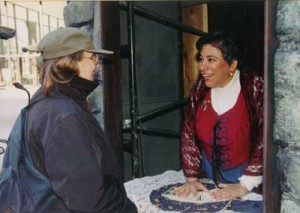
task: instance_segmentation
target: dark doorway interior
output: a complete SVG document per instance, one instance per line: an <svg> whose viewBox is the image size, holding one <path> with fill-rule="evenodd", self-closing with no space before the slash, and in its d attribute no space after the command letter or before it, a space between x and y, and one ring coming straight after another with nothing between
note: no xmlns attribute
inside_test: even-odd
<svg viewBox="0 0 300 213"><path fill-rule="evenodd" d="M241 38L241 42L244 47L246 58L246 65L256 69L263 72L264 54L264 1L238 1L240 2L228 1L229 2L223 1L225 2L212 3L208 3L208 27L209 31L223 31L234 32Z"/></svg>
<svg viewBox="0 0 300 213"><path fill-rule="evenodd" d="M137 81L139 97L139 107L140 113L162 106L182 98L183 91L182 68L182 34L178 31L140 17L135 15L135 32ZM135 5L142 7L181 23L182 7L191 7L203 4L207 5L207 21L208 31L225 31L234 32L240 37L243 44L247 60L247 65L258 70L268 79L267 75L264 73L264 37L269 37L264 33L265 15L265 1L218 1L210 0L206 1L154 2L135 2ZM144 159L145 175L156 175L170 169L180 170L180 140L177 138L158 137L149 135L142 135L143 151L142 155ZM120 81L114 83L113 87L122 86L122 93L109 91L108 93L120 101L122 109L122 120L114 119L114 126L119 129L122 122L129 118L129 95L130 87L128 81L128 56L122 56L122 48L128 44L126 11L120 9L120 34L116 33L112 33L110 39L116 35L120 39L121 49L120 74L118 74ZM181 112L178 110L147 123L145 127L160 127L180 132L181 120ZM125 181L131 180L132 166L130 153L124 151L124 171ZM118 137L123 138L122 144L125 144L130 138L125 134L119 135L119 132L109 127L106 132ZM106 101L106 106L112 106L116 103L111 102L111 96ZM110 20L107 20L107 26L110 26ZM273 201L269 198L269 204ZM268 55L265 60L269 60ZM274 8L269 11L275 11Z"/></svg>
<svg viewBox="0 0 300 213"><path fill-rule="evenodd" d="M137 85L138 107L139 114L143 114L181 99L181 70L179 53L180 51L179 39L180 33L176 30L138 15L134 15L135 57L135 61ZM179 138L172 138L142 133L137 137L141 142L140 154L143 160L138 163L144 165L143 175L154 175L162 173L167 170L180 170L179 147ZM134 6L162 15L180 23L179 2L148 2L141 1L134 2ZM159 117L145 122L140 125L144 128L151 128L169 130L180 133L180 110L170 112ZM122 93L123 121L130 120L130 85L129 57L122 57L121 64ZM120 16L121 46L128 45L128 32L127 11L122 10ZM124 171L125 181L132 178L132 160L131 156L128 152L124 152ZM123 132L124 143L131 140L129 132Z"/></svg>
<svg viewBox="0 0 300 213"><path fill-rule="evenodd" d="M182 65L180 55L181 47L181 32L140 17L135 14L135 28L136 62L137 80L139 99L139 109L140 113L162 106L182 98ZM247 60L247 65L258 70L263 74L264 50L264 1L243 2L225 1L212 2L208 1L207 6L208 31L227 31L236 33L241 39L245 52ZM171 138L142 135L143 153L142 153L145 170L145 175L153 175L158 174L170 169L180 169L180 140L176 138ZM172 19L180 23L181 19L181 8L188 6L199 5L198 1L191 2L135 2L137 6L141 7ZM180 132L181 115L180 111L176 111L149 122L144 125L147 127L160 127ZM129 95L130 87L128 83L128 58L124 57L121 61L121 68L123 121L129 118ZM126 11L121 11L120 22L121 46L127 45L127 30ZM125 180L129 180L131 175L131 163L130 155L125 152L124 162ZM129 140L128 135L123 134L124 140Z"/></svg>

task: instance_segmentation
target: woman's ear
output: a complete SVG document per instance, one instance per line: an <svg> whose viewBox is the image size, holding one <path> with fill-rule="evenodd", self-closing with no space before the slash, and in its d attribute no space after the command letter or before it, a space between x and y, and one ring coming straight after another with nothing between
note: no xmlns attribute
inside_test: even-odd
<svg viewBox="0 0 300 213"><path fill-rule="evenodd" d="M237 69L238 61L237 60L233 60L233 61L230 66L230 71L235 71Z"/></svg>

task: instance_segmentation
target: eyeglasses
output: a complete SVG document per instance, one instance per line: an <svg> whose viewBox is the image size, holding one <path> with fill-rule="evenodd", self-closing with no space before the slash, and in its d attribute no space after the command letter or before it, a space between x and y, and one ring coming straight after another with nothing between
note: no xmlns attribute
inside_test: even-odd
<svg viewBox="0 0 300 213"><path fill-rule="evenodd" d="M83 58L89 59L95 62L96 66L99 62L99 58L97 54L93 53L90 57L85 57Z"/></svg>

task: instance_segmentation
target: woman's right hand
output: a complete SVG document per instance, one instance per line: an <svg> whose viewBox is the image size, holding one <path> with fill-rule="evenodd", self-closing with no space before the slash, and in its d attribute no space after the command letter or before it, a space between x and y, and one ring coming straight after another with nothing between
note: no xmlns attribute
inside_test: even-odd
<svg viewBox="0 0 300 213"><path fill-rule="evenodd" d="M177 187L174 189L174 193L176 196L183 197L187 197L191 195L193 197L195 197L199 191L203 191L208 192L210 191L200 182L198 178L187 178L186 181L186 183L181 186Z"/></svg>

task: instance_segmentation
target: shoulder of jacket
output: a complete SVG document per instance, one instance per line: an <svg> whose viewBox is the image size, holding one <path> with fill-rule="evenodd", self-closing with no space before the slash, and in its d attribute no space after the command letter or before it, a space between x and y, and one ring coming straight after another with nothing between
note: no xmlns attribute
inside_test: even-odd
<svg viewBox="0 0 300 213"><path fill-rule="evenodd" d="M51 97L51 96L46 98L39 103L38 102L35 106L34 105L30 111L34 114L38 114L41 119L50 118L57 120L55 119L62 119L70 115L81 116L82 116L83 112L82 108L74 101L72 99L68 98L63 98Z"/></svg>
<svg viewBox="0 0 300 213"><path fill-rule="evenodd" d="M258 71L248 69L250 70L245 70L241 72L240 73L240 81L241 85L243 88L247 88L251 90L251 88L254 89L261 89L263 88L263 84L264 82L263 78Z"/></svg>

